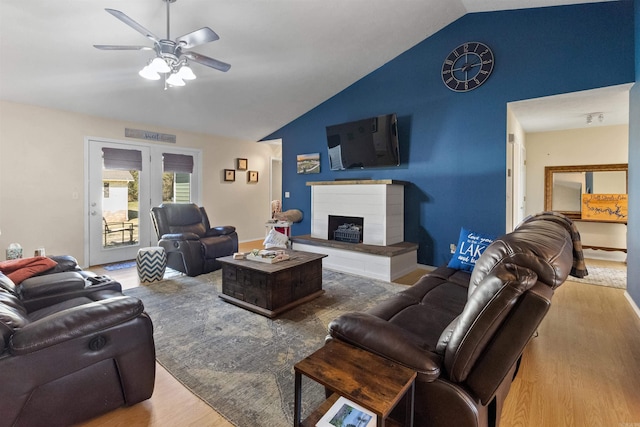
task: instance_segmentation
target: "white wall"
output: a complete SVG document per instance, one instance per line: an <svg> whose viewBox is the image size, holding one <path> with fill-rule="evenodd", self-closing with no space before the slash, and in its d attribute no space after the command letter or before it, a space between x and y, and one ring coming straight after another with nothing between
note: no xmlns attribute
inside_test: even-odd
<svg viewBox="0 0 640 427"><path fill-rule="evenodd" d="M202 201L213 224L220 225L228 224L236 226L241 242L264 238L264 224L270 213L269 186L270 159L273 155L271 145L192 133L143 124L112 120L21 104L0 101L0 232L0 259L4 259L4 249L12 242L21 243L25 256L33 253L36 247L45 247L47 254L72 254L84 265L84 245L87 240L84 234L84 141L87 136L113 139L125 141L124 132L125 127L177 135L177 144L156 143L162 145L201 149L203 153ZM247 185L245 172L237 170L235 183L223 182L223 169L235 168L235 160L239 157L249 159L249 169L259 172L259 183Z"/></svg>
<svg viewBox="0 0 640 427"><path fill-rule="evenodd" d="M526 209L527 216L544 210L544 166L560 166L623 163L628 163L628 126L623 124L618 126L596 126L591 128L533 133L526 133L527 160ZM626 226L619 224L577 222L583 243L590 245L626 248ZM625 255L620 252L608 254L601 251L589 251L585 256L625 260Z"/></svg>

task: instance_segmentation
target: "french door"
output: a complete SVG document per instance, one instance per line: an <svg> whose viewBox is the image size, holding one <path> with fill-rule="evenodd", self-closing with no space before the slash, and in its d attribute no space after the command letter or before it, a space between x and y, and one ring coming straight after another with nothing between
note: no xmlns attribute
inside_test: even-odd
<svg viewBox="0 0 640 427"><path fill-rule="evenodd" d="M88 178L85 191L87 203L85 231L85 258L92 266L134 259L140 247L153 246L158 242L151 222L150 207L165 203L200 203L201 195L201 150L144 143L87 138L85 174Z"/></svg>
<svg viewBox="0 0 640 427"><path fill-rule="evenodd" d="M88 145L88 205L88 229L89 265L98 265L136 258L138 248L150 245L150 171L151 167L149 147L143 145L114 143L94 140L89 140Z"/></svg>

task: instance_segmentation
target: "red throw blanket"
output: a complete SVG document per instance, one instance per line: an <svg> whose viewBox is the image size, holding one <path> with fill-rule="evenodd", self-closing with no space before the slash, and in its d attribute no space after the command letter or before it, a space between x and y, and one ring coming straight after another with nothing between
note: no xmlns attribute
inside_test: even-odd
<svg viewBox="0 0 640 427"><path fill-rule="evenodd" d="M51 259L46 257L41 256L39 257L34 257L10 260L0 262L0 271L12 280L17 285L28 278L55 267L57 263Z"/></svg>

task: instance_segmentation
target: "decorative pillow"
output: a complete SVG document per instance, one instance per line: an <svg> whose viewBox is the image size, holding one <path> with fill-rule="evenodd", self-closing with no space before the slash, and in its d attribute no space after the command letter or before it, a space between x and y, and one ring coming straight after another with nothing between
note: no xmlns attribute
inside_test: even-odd
<svg viewBox="0 0 640 427"><path fill-rule="evenodd" d="M474 267L476 262L487 247L495 240L494 236L479 233L462 227L460 232L458 244L452 258L448 264L448 267L471 272Z"/></svg>

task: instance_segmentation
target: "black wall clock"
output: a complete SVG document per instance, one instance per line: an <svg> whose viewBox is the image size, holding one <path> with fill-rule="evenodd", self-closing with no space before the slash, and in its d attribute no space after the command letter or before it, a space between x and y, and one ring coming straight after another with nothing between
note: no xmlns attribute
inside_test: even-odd
<svg viewBox="0 0 640 427"><path fill-rule="evenodd" d="M466 92L475 89L484 83L488 78L493 70L494 62L494 57L492 51L487 45L477 42L467 42L457 47L448 55L443 64L442 69L442 79L445 85L454 92Z"/></svg>

